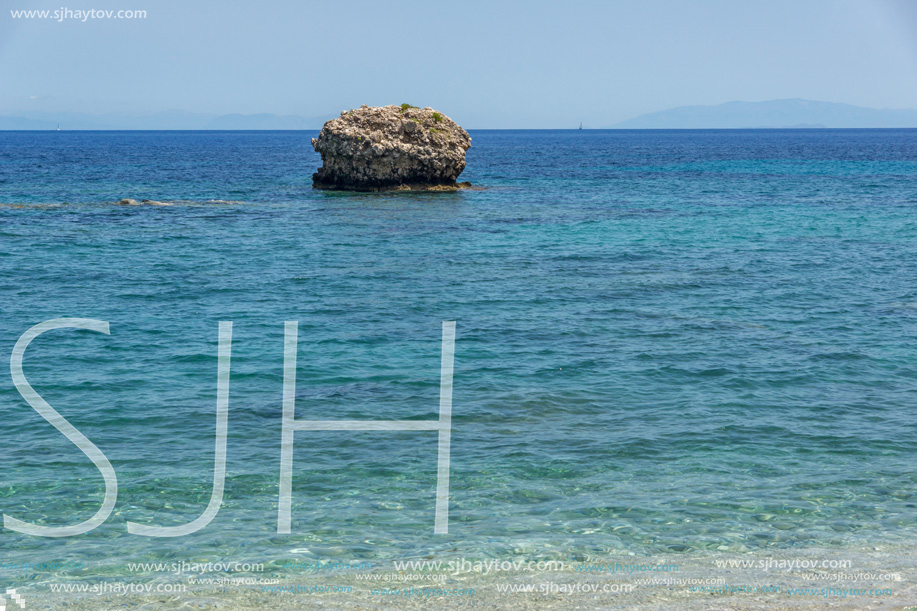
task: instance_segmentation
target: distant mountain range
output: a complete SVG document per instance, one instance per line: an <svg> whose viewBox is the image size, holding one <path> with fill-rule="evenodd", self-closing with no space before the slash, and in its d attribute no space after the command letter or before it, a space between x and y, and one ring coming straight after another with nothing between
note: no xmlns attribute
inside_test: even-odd
<svg viewBox="0 0 917 611"><path fill-rule="evenodd" d="M610 126L615 129L731 129L754 128L917 128L917 110L875 109L844 104L794 99L759 102L732 102L711 106L685 106L647 114ZM18 113L14 116L0 115L0 130L56 130L59 123L62 130L316 130L338 114L304 117L296 115L254 114L234 114L220 115L193 113L172 110L148 115L67 113Z"/></svg>
<svg viewBox="0 0 917 611"><path fill-rule="evenodd" d="M745 102L737 101L711 106L685 106L642 115L610 127L617 129L729 129L752 128L890 128L917 127L917 110L876 109L836 103L812 101L801 99L785 99L760 102Z"/></svg>
<svg viewBox="0 0 917 611"><path fill-rule="evenodd" d="M27 113L17 116L0 116L0 130L56 130L59 124L62 130L309 130L320 129L325 122L338 114L310 117L292 115L256 114L249 115L239 114L217 115L191 113L179 111L167 111L148 115L96 115L80 113Z"/></svg>

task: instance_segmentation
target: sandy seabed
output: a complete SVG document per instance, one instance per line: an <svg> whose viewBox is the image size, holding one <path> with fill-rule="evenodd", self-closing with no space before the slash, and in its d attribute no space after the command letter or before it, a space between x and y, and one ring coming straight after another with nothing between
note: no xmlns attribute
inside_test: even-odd
<svg viewBox="0 0 917 611"><path fill-rule="evenodd" d="M48 584L37 584L20 589L28 603L26 609L121 610L221 609L225 611L327 609L493 609L522 610L585 609L631 610L712 610L733 611L817 609L892 610L917 609L917 584L914 580L917 546L888 545L856 549L797 548L745 554L681 554L665 556L618 556L597 560L567 562L563 569L543 570L441 571L399 571L388 565L371 571L341 570L272 575L280 581L273 585L192 586L186 578L187 591L180 594L135 594L53 593ZM628 571L633 566L668 565L668 572ZM366 578L374 574L387 576L385 581ZM397 594L381 594L380 590L398 590Z"/></svg>

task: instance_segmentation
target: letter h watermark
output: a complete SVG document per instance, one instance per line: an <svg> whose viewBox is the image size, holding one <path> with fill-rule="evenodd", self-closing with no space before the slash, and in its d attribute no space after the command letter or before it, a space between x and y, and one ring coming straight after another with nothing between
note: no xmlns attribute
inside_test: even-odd
<svg viewBox="0 0 917 611"><path fill-rule="evenodd" d="M277 534L291 534L292 474L294 432L299 431L439 431L438 462L434 534L448 534L451 424L455 325L455 321L442 321L442 345L439 419L431 421L402 420L398 421L370 420L295 420L295 402L298 332L298 322L287 321L285 326L283 401L280 487Z"/></svg>

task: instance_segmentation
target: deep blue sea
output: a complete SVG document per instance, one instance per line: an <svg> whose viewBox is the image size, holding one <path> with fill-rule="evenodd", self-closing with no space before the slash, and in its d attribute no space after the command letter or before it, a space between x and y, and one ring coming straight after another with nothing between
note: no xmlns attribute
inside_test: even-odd
<svg viewBox="0 0 917 611"><path fill-rule="evenodd" d="M108 321L111 335L73 329L50 331L34 340L25 355L24 373L37 392L103 452L118 474L118 501L108 522L78 538L49 539L0 530L3 562L81 562L96 575L122 575L127 562L316 559L359 560L453 554L466 557L692 553L916 541L917 522L917 130L581 131L474 131L464 179L484 188L454 193L353 194L312 191L311 176L320 163L307 132L0 132L0 410L0 513L41 525L71 525L95 514L104 495L103 478L87 457L32 409L16 390L5 366L20 335L44 320L69 317ZM291 535L277 535L285 321L298 321L297 419L436 419L439 407L441 323L456 320L449 535L433 535L438 440L435 432L296 432ZM198 518L210 499L213 474L219 321L233 321L226 490L221 511L205 529L184 538L153 539L127 534L126 521L173 527ZM116 206L121 198L167 202L168 206Z"/></svg>

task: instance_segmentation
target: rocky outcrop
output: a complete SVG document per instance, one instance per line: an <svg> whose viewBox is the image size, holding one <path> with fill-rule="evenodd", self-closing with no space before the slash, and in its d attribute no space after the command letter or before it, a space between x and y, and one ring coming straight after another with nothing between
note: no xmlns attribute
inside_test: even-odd
<svg viewBox="0 0 917 611"><path fill-rule="evenodd" d="M313 148L321 154L323 164L313 176L314 188L362 191L397 190L452 190L469 186L455 181L465 168L465 153L472 143L468 133L448 117L430 108L417 108L404 104L400 106L370 107L365 105L358 109L342 112L341 116L325 123L318 137L312 139Z"/></svg>

